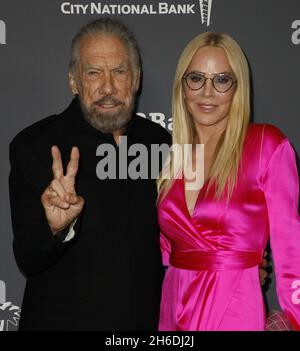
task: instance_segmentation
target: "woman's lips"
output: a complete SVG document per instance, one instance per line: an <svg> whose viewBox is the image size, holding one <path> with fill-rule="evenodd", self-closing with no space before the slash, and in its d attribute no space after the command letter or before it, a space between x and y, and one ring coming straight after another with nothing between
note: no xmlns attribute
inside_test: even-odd
<svg viewBox="0 0 300 351"><path fill-rule="evenodd" d="M198 103L197 105L200 110L204 112L211 112L218 106L213 104Z"/></svg>

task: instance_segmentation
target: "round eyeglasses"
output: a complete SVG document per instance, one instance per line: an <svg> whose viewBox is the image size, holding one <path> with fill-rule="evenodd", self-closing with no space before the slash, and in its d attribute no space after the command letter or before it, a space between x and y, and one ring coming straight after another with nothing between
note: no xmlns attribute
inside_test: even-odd
<svg viewBox="0 0 300 351"><path fill-rule="evenodd" d="M231 89L232 86L238 82L228 73L220 73L216 74L211 78L207 78L204 73L198 72L190 72L183 77L188 87L192 90L198 90L202 88L205 84L207 79L210 79L214 88L217 92L224 93Z"/></svg>

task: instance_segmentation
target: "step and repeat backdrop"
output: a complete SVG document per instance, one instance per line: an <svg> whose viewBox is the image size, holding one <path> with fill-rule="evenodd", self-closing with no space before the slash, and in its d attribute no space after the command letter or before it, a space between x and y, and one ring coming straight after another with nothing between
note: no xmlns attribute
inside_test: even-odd
<svg viewBox="0 0 300 351"><path fill-rule="evenodd" d="M87 1L33 0L0 0L0 112L1 116L0 141L1 164L0 181L0 226L0 330L17 330L25 282L25 279L19 271L15 262L12 249L12 231L8 190L9 161L8 156L8 146L12 138L25 127L49 115L61 112L69 103L72 97L68 83L67 72L71 39L80 27L99 16L110 16L124 21L134 32L140 45L143 61L143 85L138 107L139 114L160 124L172 132L171 94L174 72L179 55L187 43L197 34L207 31L223 31L234 37L244 50L251 66L253 89L253 105L252 118L254 122L276 124L290 139L299 155L300 149L300 0L192 0L188 1L120 0L93 2ZM270 273L271 282L265 292L267 305L271 309L279 309L276 293L274 273Z"/></svg>

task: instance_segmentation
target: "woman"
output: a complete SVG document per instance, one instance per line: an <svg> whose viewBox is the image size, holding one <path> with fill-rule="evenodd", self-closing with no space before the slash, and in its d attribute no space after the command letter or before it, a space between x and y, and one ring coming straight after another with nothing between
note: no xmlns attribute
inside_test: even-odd
<svg viewBox="0 0 300 351"><path fill-rule="evenodd" d="M204 184L200 190L193 190L181 164L171 157L165 165L165 169L172 169L176 176L172 179L161 178L158 182L159 195L158 213L161 230L161 246L164 264L168 267L163 285L159 330L264 330L266 319L258 271L269 235L275 264L278 297L282 308L296 330L300 330L300 224L298 212L298 179L294 152L287 138L275 126L250 124L249 72L246 59L238 44L228 35L207 32L198 36L189 43L179 59L173 88L173 145L193 144L192 161L196 168L195 145L204 143Z"/></svg>

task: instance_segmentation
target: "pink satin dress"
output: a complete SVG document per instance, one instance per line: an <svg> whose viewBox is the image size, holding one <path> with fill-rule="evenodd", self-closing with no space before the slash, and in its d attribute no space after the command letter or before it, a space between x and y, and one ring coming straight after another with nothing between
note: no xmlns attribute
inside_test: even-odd
<svg viewBox="0 0 300 351"><path fill-rule="evenodd" d="M192 216L188 210L186 204L183 179L178 178L158 207L158 214L161 231L160 241L164 265L168 266L163 283L159 330L172 331L187 331L264 330L266 318L259 277L259 267L269 236L274 260L277 292L280 305L292 324L295 330L300 330L300 223L298 211L299 189L294 150L288 140L277 128L270 125L251 124L248 130L238 172L238 181L230 202L226 203L226 197L217 202L214 198L214 187L205 198L207 183L200 190Z"/></svg>

